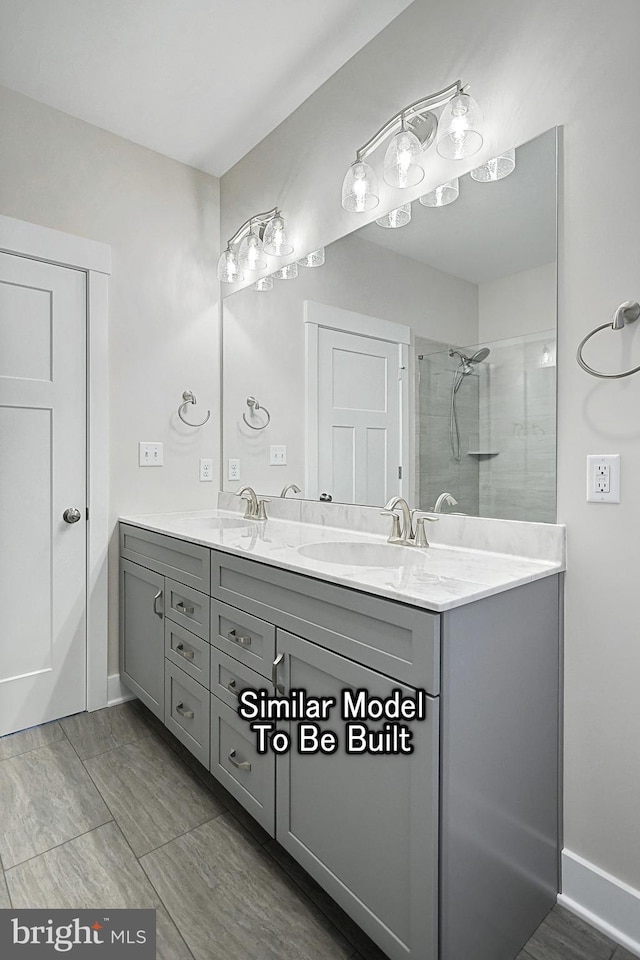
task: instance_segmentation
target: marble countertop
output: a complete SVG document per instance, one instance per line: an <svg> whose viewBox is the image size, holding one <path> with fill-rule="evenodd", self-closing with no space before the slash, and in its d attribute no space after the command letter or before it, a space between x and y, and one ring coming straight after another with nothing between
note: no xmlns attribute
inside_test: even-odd
<svg viewBox="0 0 640 960"><path fill-rule="evenodd" d="M305 575L437 612L445 611L562 571L565 563L438 543L426 548L399 548L387 542L385 537L328 526L272 518L264 522L244 521L240 514L225 510L205 511L119 517L120 521ZM389 567L353 565L309 559L297 551L300 546L327 542L383 544L389 552Z"/></svg>

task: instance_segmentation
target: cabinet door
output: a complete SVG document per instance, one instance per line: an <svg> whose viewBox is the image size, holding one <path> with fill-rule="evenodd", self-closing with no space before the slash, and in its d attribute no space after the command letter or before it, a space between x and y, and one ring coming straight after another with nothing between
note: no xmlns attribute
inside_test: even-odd
<svg viewBox="0 0 640 960"><path fill-rule="evenodd" d="M164 588L164 577L128 560L120 559L120 659L122 680L154 714L164 721L164 617L163 610Z"/></svg>
<svg viewBox="0 0 640 960"><path fill-rule="evenodd" d="M366 689L371 696L386 697L399 688L404 696L414 696L413 689L303 639L279 630L277 634L277 652L285 654L279 677L286 691L304 689L309 696L332 696L338 701L328 720L318 724L339 734L339 748L333 755L298 753L296 723L291 723L292 749L277 759L276 838L392 959L437 960L438 774L438 699L427 698L427 719L409 724L414 748L413 754L346 754L344 724L340 714L342 689ZM383 721L367 723L369 730L381 730Z"/></svg>

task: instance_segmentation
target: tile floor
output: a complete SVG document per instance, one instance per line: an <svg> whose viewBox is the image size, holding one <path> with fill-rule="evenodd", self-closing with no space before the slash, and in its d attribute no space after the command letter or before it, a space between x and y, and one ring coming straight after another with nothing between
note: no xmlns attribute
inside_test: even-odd
<svg viewBox="0 0 640 960"><path fill-rule="evenodd" d="M278 844L274 842L162 725L137 700L90 714L81 714L0 739L0 907L156 907L158 960L385 960L379 950ZM518 960L633 960L632 955L564 910L556 906L527 943Z"/></svg>

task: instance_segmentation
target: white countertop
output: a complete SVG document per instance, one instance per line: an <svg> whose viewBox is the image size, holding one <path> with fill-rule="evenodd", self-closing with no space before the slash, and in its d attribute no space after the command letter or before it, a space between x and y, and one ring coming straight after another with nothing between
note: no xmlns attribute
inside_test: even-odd
<svg viewBox="0 0 640 960"><path fill-rule="evenodd" d="M122 522L265 563L287 570L438 612L444 611L562 571L565 563L435 543L427 549L411 548L399 549L382 537L329 526L275 519L259 522L249 520L238 526L241 514L223 510L120 517ZM307 559L297 551L299 546L324 542L342 542L384 544L389 553L389 567L372 567ZM226 528L215 526L216 521L225 519L235 522L236 526ZM402 559L410 554L409 564Z"/></svg>

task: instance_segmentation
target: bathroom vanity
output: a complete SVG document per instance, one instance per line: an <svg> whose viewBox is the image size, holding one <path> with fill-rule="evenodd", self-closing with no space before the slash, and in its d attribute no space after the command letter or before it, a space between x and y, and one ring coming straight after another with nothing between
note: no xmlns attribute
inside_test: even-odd
<svg viewBox="0 0 640 960"><path fill-rule="evenodd" d="M558 887L559 608L561 563L438 546L404 555L380 538L277 520L258 523L217 511L211 514L126 518L120 524L121 675L123 681L194 755L285 848L393 960L512 960L554 902ZM312 697L340 697L344 688L380 697L426 691L426 718L409 722L414 752L346 754L339 705L319 727L337 733L341 747L334 753L301 754L296 748L296 722L278 720L276 728L291 733L293 748L284 754L258 753L256 735L237 713L240 693L247 688L282 693L303 689ZM380 731L383 720L367 722L368 730Z"/></svg>

